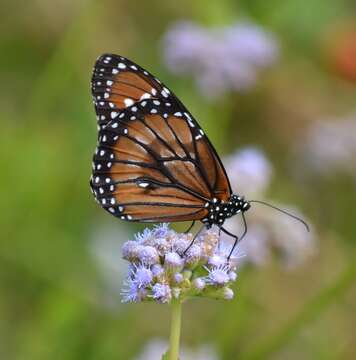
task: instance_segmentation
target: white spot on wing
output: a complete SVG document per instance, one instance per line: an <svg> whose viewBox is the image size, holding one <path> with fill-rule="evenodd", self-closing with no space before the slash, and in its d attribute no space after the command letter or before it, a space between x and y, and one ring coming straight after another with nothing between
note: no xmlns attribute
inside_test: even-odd
<svg viewBox="0 0 356 360"><path fill-rule="evenodd" d="M144 93L140 98L140 100L147 99L151 98L151 94L147 93Z"/></svg>
<svg viewBox="0 0 356 360"><path fill-rule="evenodd" d="M128 98L127 97L124 101L124 102L126 106L127 107L128 107L134 104L134 101L132 99Z"/></svg>

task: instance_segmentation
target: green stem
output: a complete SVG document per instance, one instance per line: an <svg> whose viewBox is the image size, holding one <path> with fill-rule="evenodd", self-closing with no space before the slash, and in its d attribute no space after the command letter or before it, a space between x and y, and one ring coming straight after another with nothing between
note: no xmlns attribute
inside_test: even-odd
<svg viewBox="0 0 356 360"><path fill-rule="evenodd" d="M178 360L179 356L179 344L180 340L181 320L181 311L182 305L180 301L175 301L173 302L172 303L172 309L171 328L170 341L169 356L168 360Z"/></svg>

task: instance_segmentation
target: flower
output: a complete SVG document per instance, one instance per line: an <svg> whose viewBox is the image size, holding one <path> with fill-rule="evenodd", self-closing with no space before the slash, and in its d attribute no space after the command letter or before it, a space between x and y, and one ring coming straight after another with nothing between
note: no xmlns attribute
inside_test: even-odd
<svg viewBox="0 0 356 360"><path fill-rule="evenodd" d="M175 252L169 252L165 255L164 266L168 269L174 271L178 271L182 269L184 264L184 260Z"/></svg>
<svg viewBox="0 0 356 360"><path fill-rule="evenodd" d="M141 301L145 299L147 294L147 290L143 288L140 288L136 282L131 280L126 280L126 282L124 282L124 287L121 293L122 297L122 302L137 302Z"/></svg>
<svg viewBox="0 0 356 360"><path fill-rule="evenodd" d="M157 250L152 246L142 246L139 248L138 257L142 264L152 265L155 264L159 262L159 256Z"/></svg>
<svg viewBox="0 0 356 360"><path fill-rule="evenodd" d="M150 237L152 232L149 228L145 228L143 232L135 234L135 239L138 243L145 244L148 238L149 239Z"/></svg>
<svg viewBox="0 0 356 360"><path fill-rule="evenodd" d="M223 286L229 283L231 279L230 280L229 272L230 268L229 266L225 264L225 265L214 266L210 269L206 267L205 268L208 272L208 274L206 278L206 283L209 284L216 286Z"/></svg>
<svg viewBox="0 0 356 360"><path fill-rule="evenodd" d="M248 194L249 196L262 194L270 184L273 172L271 164L262 151L254 147L248 147L237 151L224 159L224 162L231 184L238 186L239 194Z"/></svg>
<svg viewBox="0 0 356 360"><path fill-rule="evenodd" d="M154 228L151 233L152 233L153 236L157 238L162 238L167 237L170 233L169 225L166 223L161 223L163 224L155 225Z"/></svg>
<svg viewBox="0 0 356 360"><path fill-rule="evenodd" d="M161 303L169 303L172 297L172 294L171 289L169 286L169 285L157 283L152 288L152 297L156 300Z"/></svg>
<svg viewBox="0 0 356 360"><path fill-rule="evenodd" d="M137 268L133 271L134 281L137 285L140 288L144 288L146 287L152 282L153 278L153 274L149 267L148 267L144 265L140 265L135 267Z"/></svg>
<svg viewBox="0 0 356 360"><path fill-rule="evenodd" d="M232 289L230 288L225 287L223 290L223 296L225 300L229 300L233 299L234 295L234 293Z"/></svg>
<svg viewBox="0 0 356 360"><path fill-rule="evenodd" d="M203 290L206 285L206 283L204 279L202 278L196 278L192 283L193 288L194 288L199 291Z"/></svg>
<svg viewBox="0 0 356 360"><path fill-rule="evenodd" d="M356 176L355 166L350 166L350 164L354 164L356 160L356 114L338 119L317 120L307 130L302 143L297 145L297 153L301 160L301 164L303 171L298 172L304 174L329 176L338 172L344 172Z"/></svg>
<svg viewBox="0 0 356 360"><path fill-rule="evenodd" d="M227 252L221 252L221 247L218 246L219 232L217 228L213 228L201 232L190 246L193 237L189 234L178 233L164 225L151 230L147 230L135 236L136 241L128 240L122 247L124 257L129 263L130 270L122 292L123 302L134 302L154 300L159 303L170 303L172 298L180 301L193 296L204 296L219 299L229 299L226 288L236 280L236 262L230 264ZM158 251L156 246L163 243L167 244ZM131 249L134 249L135 256L131 256Z"/></svg>
<svg viewBox="0 0 356 360"><path fill-rule="evenodd" d="M257 75L260 70L273 64L278 56L278 47L277 42L273 35L267 32L258 25L246 21L236 23L230 26L208 29L191 22L179 22L170 27L163 40L164 59L169 70L176 74L188 74L193 76L199 89L205 97L212 98L217 97L229 90L240 91L245 91L256 85Z"/></svg>

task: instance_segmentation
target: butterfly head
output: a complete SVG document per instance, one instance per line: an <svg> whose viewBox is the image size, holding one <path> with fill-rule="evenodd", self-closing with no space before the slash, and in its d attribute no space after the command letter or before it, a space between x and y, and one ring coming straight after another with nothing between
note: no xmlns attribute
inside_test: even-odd
<svg viewBox="0 0 356 360"><path fill-rule="evenodd" d="M214 198L205 205L208 210L208 216L201 221L209 225L214 225L222 226L225 220L231 217L240 212L244 212L248 210L251 206L249 202L244 199L244 198L237 195L232 195L228 201L223 201L217 198Z"/></svg>
<svg viewBox="0 0 356 360"><path fill-rule="evenodd" d="M231 203L235 214L241 211L242 212L244 212L248 210L251 206L250 202L245 200L245 199L243 196L233 195L230 198L229 203Z"/></svg>

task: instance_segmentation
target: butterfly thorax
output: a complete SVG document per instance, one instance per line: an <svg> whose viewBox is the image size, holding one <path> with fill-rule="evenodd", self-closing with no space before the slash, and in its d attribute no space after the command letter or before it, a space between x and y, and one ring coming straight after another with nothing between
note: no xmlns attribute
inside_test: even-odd
<svg viewBox="0 0 356 360"><path fill-rule="evenodd" d="M205 204L208 211L208 215L201 220L209 226L216 225L221 226L227 218L229 218L240 212L246 212L250 207L250 203L243 198L237 195L232 195L228 201L224 201L217 198L214 198Z"/></svg>

